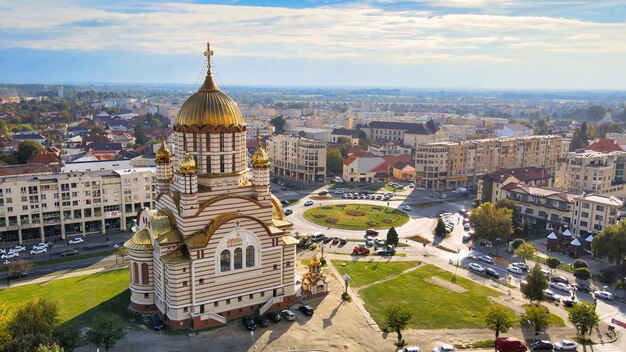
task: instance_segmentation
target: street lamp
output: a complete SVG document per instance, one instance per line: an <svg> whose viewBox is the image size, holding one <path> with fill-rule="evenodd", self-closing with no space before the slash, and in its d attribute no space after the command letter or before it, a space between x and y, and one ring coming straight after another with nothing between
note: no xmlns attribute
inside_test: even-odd
<svg viewBox="0 0 626 352"><path fill-rule="evenodd" d="M351 279L351 278L348 274L344 274L342 277L345 283L345 287L344 294L348 295L347 294L347 291L349 286L349 282Z"/></svg>
<svg viewBox="0 0 626 352"><path fill-rule="evenodd" d="M498 236L498 238L496 238L496 257L499 257L499 245L501 240Z"/></svg>

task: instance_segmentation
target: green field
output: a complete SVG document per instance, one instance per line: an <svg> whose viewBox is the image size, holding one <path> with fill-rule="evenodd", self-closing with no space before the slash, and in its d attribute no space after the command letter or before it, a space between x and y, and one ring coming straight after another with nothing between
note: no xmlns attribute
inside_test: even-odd
<svg viewBox="0 0 626 352"><path fill-rule="evenodd" d="M336 204L320 206L306 210L303 215L306 219L312 222L323 226L344 229L356 230L375 229L386 229L403 225L409 220L409 216L405 213L399 210L380 205L352 204ZM355 216L346 214L346 212L363 212L364 216ZM327 221L330 219L336 219L334 223Z"/></svg>
<svg viewBox="0 0 626 352"><path fill-rule="evenodd" d="M127 268L88 275L56 280L46 283L19 286L0 290L0 301L10 305L18 304L22 302L41 297L46 298L57 303L59 308L59 319L62 324L66 324L73 328L81 328L88 324L94 316L106 312L113 312L129 318L136 317L127 310L130 302L129 275Z"/></svg>
<svg viewBox="0 0 626 352"><path fill-rule="evenodd" d="M376 259L372 262L366 261L360 261L354 262L350 261L332 260L333 265L341 275L348 274L351 278L349 285L356 288L387 278L394 275L397 275L406 270L419 265L420 261L387 262ZM342 262L346 264L346 266L342 266Z"/></svg>
<svg viewBox="0 0 626 352"><path fill-rule="evenodd" d="M438 277L450 283L453 275L449 272L431 265L424 265L419 268L391 280L369 286L359 291L359 295L365 303L365 307L379 326L384 327L383 310L386 304L396 303L408 305L414 314L408 328L421 329L440 329L485 328L484 317L491 303L488 298L501 295L497 291L457 276L455 284L468 290L460 293L425 280L432 277Z"/></svg>

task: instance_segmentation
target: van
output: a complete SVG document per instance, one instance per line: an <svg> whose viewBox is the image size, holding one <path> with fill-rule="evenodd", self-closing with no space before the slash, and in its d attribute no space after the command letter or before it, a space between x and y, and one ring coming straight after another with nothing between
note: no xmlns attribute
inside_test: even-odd
<svg viewBox="0 0 626 352"><path fill-rule="evenodd" d="M501 337L496 340L496 350L500 352L523 352L527 351L527 347L523 343L523 342L516 338L512 337Z"/></svg>
<svg viewBox="0 0 626 352"><path fill-rule="evenodd" d="M311 240L314 242L318 242L323 240L324 238L324 234L321 232L311 233Z"/></svg>

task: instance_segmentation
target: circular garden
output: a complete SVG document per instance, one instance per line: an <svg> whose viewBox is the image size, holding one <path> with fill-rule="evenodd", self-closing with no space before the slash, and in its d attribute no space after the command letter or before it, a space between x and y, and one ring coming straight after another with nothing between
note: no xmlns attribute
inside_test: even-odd
<svg viewBox="0 0 626 352"><path fill-rule="evenodd" d="M356 204L334 204L320 206L305 210L303 215L307 220L322 226L344 229L354 230L377 229L385 229L402 226L409 220L409 216L400 210L380 205Z"/></svg>

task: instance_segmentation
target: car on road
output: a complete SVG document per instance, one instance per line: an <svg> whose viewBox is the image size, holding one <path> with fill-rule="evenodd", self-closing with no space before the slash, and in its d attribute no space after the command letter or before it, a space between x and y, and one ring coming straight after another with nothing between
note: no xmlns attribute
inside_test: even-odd
<svg viewBox="0 0 626 352"><path fill-rule="evenodd" d="M521 275L523 274L523 270L518 267L513 265L509 265L506 270L514 274Z"/></svg>
<svg viewBox="0 0 626 352"><path fill-rule="evenodd" d="M567 298L562 300L563 306L567 308L570 308L577 304L581 303L580 302L577 298L571 299L572 298Z"/></svg>
<svg viewBox="0 0 626 352"><path fill-rule="evenodd" d="M12 259L20 256L18 252L14 252L8 251L10 252L1 255L0 258L1 259L5 260L8 259Z"/></svg>
<svg viewBox="0 0 626 352"><path fill-rule="evenodd" d="M242 318L242 323L247 330L249 331L253 331L255 330L257 326L253 319L249 317L246 317Z"/></svg>
<svg viewBox="0 0 626 352"><path fill-rule="evenodd" d="M281 205L289 205L289 201L285 200L282 200L280 201Z"/></svg>
<svg viewBox="0 0 626 352"><path fill-rule="evenodd" d="M551 275L550 270L545 269L541 269L541 271L544 275L545 277L549 279Z"/></svg>
<svg viewBox="0 0 626 352"><path fill-rule="evenodd" d="M555 277L551 277L550 280L552 282L557 282L564 283L569 285L570 283L568 279L562 276L553 276Z"/></svg>
<svg viewBox="0 0 626 352"><path fill-rule="evenodd" d="M379 246L383 246L385 245L385 241L381 239L377 239L375 242L376 245Z"/></svg>
<svg viewBox="0 0 626 352"><path fill-rule="evenodd" d="M265 328L265 327L269 326L269 321L266 317L261 315L258 315L254 317L254 321L257 325Z"/></svg>
<svg viewBox="0 0 626 352"><path fill-rule="evenodd" d="M551 282L549 285L550 288L553 288L563 292L570 293L571 293L572 288L568 285L561 282Z"/></svg>
<svg viewBox="0 0 626 352"><path fill-rule="evenodd" d="M560 296L556 294L551 290L549 289L545 289L543 292L544 296L547 300L554 301L560 301Z"/></svg>
<svg viewBox="0 0 626 352"><path fill-rule="evenodd" d="M446 344L445 343L437 347L432 350L434 352L451 352L455 351L454 345Z"/></svg>
<svg viewBox="0 0 626 352"><path fill-rule="evenodd" d="M476 272L483 273L485 272L485 268L481 265L476 263L470 263L468 266L470 270L472 270Z"/></svg>
<svg viewBox="0 0 626 352"><path fill-rule="evenodd" d="M84 239L81 237L75 237L77 238L70 239L68 242L69 245L84 243Z"/></svg>
<svg viewBox="0 0 626 352"><path fill-rule="evenodd" d="M410 206L408 205L403 205L401 208L403 209L401 210L410 211L412 210Z"/></svg>
<svg viewBox="0 0 626 352"><path fill-rule="evenodd" d="M332 193L337 194L339 195L340 193L341 195L345 193L345 191L343 190L336 190Z"/></svg>
<svg viewBox="0 0 626 352"><path fill-rule="evenodd" d="M39 243L35 245L34 244L32 248L33 250L37 249L46 248L47 250L48 245L46 243L40 242L42 243Z"/></svg>
<svg viewBox="0 0 626 352"><path fill-rule="evenodd" d="M471 228L469 223L464 223L463 227L465 231L469 231Z"/></svg>
<svg viewBox="0 0 626 352"><path fill-rule="evenodd" d="M338 237L334 237L332 241L332 244L339 244L340 240L340 238Z"/></svg>
<svg viewBox="0 0 626 352"><path fill-rule="evenodd" d="M600 298L608 300L613 300L614 298L613 294L609 292L605 291L594 291L593 293L596 298Z"/></svg>
<svg viewBox="0 0 626 352"><path fill-rule="evenodd" d="M564 340L554 343L554 349L557 350L576 350L577 348L577 343L571 340Z"/></svg>
<svg viewBox="0 0 626 352"><path fill-rule="evenodd" d="M406 346L399 352L421 352L420 348L417 346Z"/></svg>
<svg viewBox="0 0 626 352"><path fill-rule="evenodd" d="M485 274L492 277L497 279L500 278L500 274L495 270L492 268L488 268L485 270Z"/></svg>
<svg viewBox="0 0 626 352"><path fill-rule="evenodd" d="M63 257L78 255L78 251L75 249L68 249L61 253L62 258Z"/></svg>
<svg viewBox="0 0 626 352"><path fill-rule="evenodd" d="M295 320L296 317L294 313L290 310L282 310L281 313L284 318L288 321L292 321Z"/></svg>
<svg viewBox="0 0 626 352"><path fill-rule="evenodd" d="M441 194L440 197L440 199L446 199L447 197L447 195L445 194Z"/></svg>
<svg viewBox="0 0 626 352"><path fill-rule="evenodd" d="M573 286L575 286L576 290L581 291L579 292L589 293L591 292L591 288L589 286L582 284L577 284Z"/></svg>
<svg viewBox="0 0 626 352"><path fill-rule="evenodd" d="M379 234L379 232L375 230L371 229L367 229L369 230L366 230L366 235L369 236L378 236Z"/></svg>
<svg viewBox="0 0 626 352"><path fill-rule="evenodd" d="M152 326L154 330L162 330L164 326L163 322L161 320L158 315L155 314L150 317L150 321Z"/></svg>
<svg viewBox="0 0 626 352"><path fill-rule="evenodd" d="M267 319L275 323L277 323L281 321L281 316L280 312L276 312L271 312L266 314Z"/></svg>
<svg viewBox="0 0 626 352"><path fill-rule="evenodd" d="M347 199L348 197L348 195L344 193L344 194L341 195L342 200L343 199Z"/></svg>
<svg viewBox="0 0 626 352"><path fill-rule="evenodd" d="M328 191L321 191L317 194L320 196L324 196L328 195Z"/></svg>
<svg viewBox="0 0 626 352"><path fill-rule="evenodd" d="M546 340L539 340L532 342L530 346L533 351L547 350L551 351L553 349L553 345L550 341Z"/></svg>
<svg viewBox="0 0 626 352"><path fill-rule="evenodd" d="M9 251L18 252L25 251L26 249L27 248L21 245L16 245L16 246L10 249Z"/></svg>
<svg viewBox="0 0 626 352"><path fill-rule="evenodd" d="M304 206L309 206L313 205L313 201L309 200L310 201L306 201L304 204Z"/></svg>
<svg viewBox="0 0 626 352"><path fill-rule="evenodd" d="M514 262L510 264L514 266L515 266L523 270L523 271L527 271L529 270L529 266L525 263L521 262Z"/></svg>
<svg viewBox="0 0 626 352"><path fill-rule="evenodd" d="M494 262L493 258L490 256L486 255L482 255L478 257L478 259L484 262L489 264L493 264Z"/></svg>
<svg viewBox="0 0 626 352"><path fill-rule="evenodd" d="M373 244L375 244L373 239L370 238L366 240L366 246L370 247L373 246L375 245Z"/></svg>
<svg viewBox="0 0 626 352"><path fill-rule="evenodd" d="M299 306L298 310L302 313L308 316L312 316L314 313L314 309L311 307L307 305L303 305Z"/></svg>
<svg viewBox="0 0 626 352"><path fill-rule="evenodd" d="M31 256L32 255L36 255L40 254L47 253L47 248L37 248L39 249L34 249L30 251Z"/></svg>
<svg viewBox="0 0 626 352"><path fill-rule="evenodd" d="M343 245L348 243L347 237L346 239L345 237L340 240L340 244L341 244Z"/></svg>
<svg viewBox="0 0 626 352"><path fill-rule="evenodd" d="M293 210L291 209L286 209L284 212L285 216L291 215L293 212Z"/></svg>

